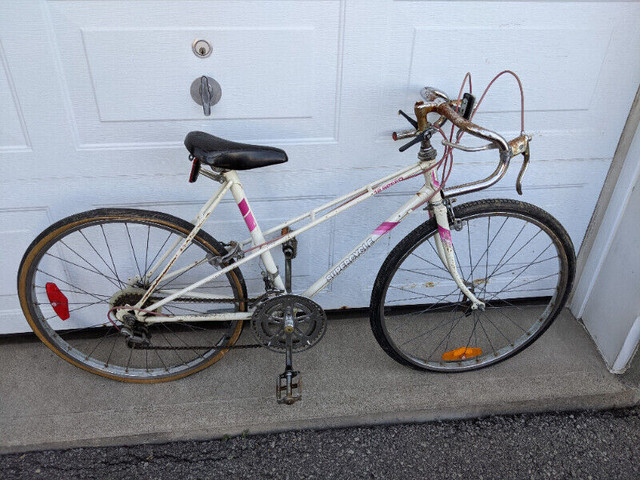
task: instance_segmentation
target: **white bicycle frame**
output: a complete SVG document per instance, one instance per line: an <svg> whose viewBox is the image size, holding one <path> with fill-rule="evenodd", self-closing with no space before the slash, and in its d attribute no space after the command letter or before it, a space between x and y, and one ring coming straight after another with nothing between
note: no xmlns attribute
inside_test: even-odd
<svg viewBox="0 0 640 480"><path fill-rule="evenodd" d="M301 294L306 297L313 297L360 257L384 235L393 229L412 212L427 202L435 217L439 234L434 237L440 259L462 292L471 300L473 309L484 308L484 304L477 299L467 287L457 271L446 206L433 170L437 160L419 162L396 172L263 232L252 211L236 171L226 171L218 175L202 171L203 175L221 182L221 187L202 208L194 220L195 227L184 240L177 240L145 274L145 279L150 279L171 254L175 251L134 309L139 320L149 323L190 321L230 321L250 319L253 311L229 313L210 313L199 315L149 315L149 311L155 311L174 299L185 296L202 299L232 299L218 295L193 292L197 288L260 256L268 276L276 289L285 291L285 287L270 250L282 244L402 181L424 174L425 184L394 213ZM181 274L211 259L206 257L180 269L170 272L171 267L186 249L229 190L239 208L251 237L241 242L239 246L253 246L244 251L244 256L233 263L179 290L156 290L160 282ZM310 220L304 225L269 241L265 241L265 236L273 235L304 220ZM167 296L141 310L143 306L154 292ZM116 315L123 315L126 310L120 310Z"/></svg>

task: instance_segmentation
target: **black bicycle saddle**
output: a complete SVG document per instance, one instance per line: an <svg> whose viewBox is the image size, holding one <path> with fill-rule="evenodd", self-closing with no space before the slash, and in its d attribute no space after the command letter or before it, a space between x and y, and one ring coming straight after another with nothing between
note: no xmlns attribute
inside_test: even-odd
<svg viewBox="0 0 640 480"><path fill-rule="evenodd" d="M211 166L229 170L245 170L263 167L289 161L286 154L283 150L273 147L252 145L233 142L199 131L192 131L186 137L184 143L189 152L200 161Z"/></svg>

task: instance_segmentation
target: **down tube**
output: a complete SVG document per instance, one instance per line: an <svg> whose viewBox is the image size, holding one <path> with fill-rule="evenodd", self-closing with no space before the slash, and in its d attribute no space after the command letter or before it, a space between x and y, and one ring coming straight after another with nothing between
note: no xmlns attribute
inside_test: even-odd
<svg viewBox="0 0 640 480"><path fill-rule="evenodd" d="M327 272L305 291L302 295L310 298L314 296L318 293L361 256L375 243L384 235L394 228L419 206L425 203L434 193L434 189L430 185L425 185L392 215L381 224L357 246L338 262L330 268Z"/></svg>

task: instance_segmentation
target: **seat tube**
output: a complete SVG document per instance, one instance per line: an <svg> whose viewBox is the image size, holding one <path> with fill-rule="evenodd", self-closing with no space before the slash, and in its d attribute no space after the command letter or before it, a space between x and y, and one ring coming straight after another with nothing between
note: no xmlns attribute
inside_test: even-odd
<svg viewBox="0 0 640 480"><path fill-rule="evenodd" d="M223 174L227 179L232 182L230 189L235 201L239 208L251 236L254 247L265 243L265 239L261 230L254 216L237 173L232 170ZM280 290L285 290L284 284L280 276L271 252L268 250L261 254L262 261L267 272L273 282L273 286Z"/></svg>

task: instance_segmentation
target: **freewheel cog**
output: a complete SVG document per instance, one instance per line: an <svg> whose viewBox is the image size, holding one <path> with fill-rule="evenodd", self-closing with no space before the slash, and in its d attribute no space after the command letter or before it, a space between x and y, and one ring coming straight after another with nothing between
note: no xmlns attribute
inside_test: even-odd
<svg viewBox="0 0 640 480"><path fill-rule="evenodd" d="M323 309L315 302L305 297L291 294L286 294L266 300L257 307L251 318L251 324L254 335L265 347L273 351L282 352L286 351L286 338L285 325L287 317L293 320L292 345L292 352L299 352L312 347L321 339L326 330L326 315Z"/></svg>

